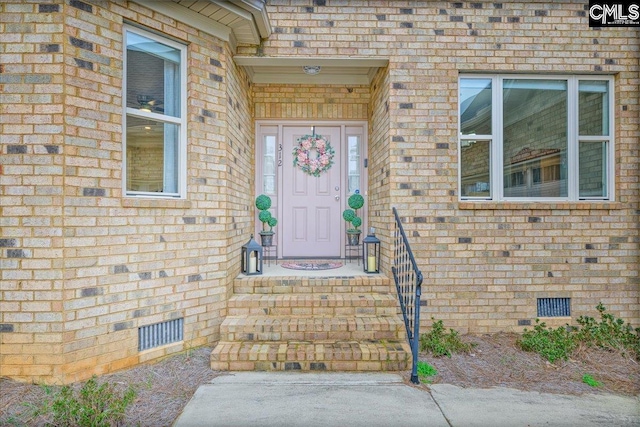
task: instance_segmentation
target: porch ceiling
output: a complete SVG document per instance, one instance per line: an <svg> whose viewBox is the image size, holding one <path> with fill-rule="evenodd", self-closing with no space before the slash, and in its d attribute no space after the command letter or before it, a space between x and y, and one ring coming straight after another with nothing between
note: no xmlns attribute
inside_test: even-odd
<svg viewBox="0 0 640 427"><path fill-rule="evenodd" d="M273 57L235 56L234 61L239 65L245 68L252 82L256 83L303 84L369 84L379 68L388 66L388 59L382 58L348 58L342 57L338 58L326 57ZM313 75L307 75L302 67L306 66L320 66L320 73Z"/></svg>

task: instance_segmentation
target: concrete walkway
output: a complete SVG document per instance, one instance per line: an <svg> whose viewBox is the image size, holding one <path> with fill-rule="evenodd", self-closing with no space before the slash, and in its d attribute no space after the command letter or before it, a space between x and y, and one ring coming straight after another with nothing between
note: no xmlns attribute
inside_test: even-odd
<svg viewBox="0 0 640 427"><path fill-rule="evenodd" d="M174 425L178 427L223 426L229 427L260 426L329 426L391 426L420 427L505 426L640 426L640 397L633 398L610 395L594 395L572 396L526 392L504 388L482 389L467 389L443 384L430 386L431 391L405 385L400 375L388 373L300 373L278 372L243 372L220 376L200 387Z"/></svg>

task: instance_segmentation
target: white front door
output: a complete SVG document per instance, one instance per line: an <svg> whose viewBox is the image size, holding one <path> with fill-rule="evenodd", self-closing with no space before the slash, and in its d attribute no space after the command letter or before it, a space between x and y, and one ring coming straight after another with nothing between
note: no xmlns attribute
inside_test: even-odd
<svg viewBox="0 0 640 427"><path fill-rule="evenodd" d="M293 164L294 157L293 150L298 144L298 138L312 133L310 126L284 126L283 134L282 220L279 224L282 235L282 257L339 257L341 253L341 232L344 227L341 214L341 198L344 193L341 172L341 127L337 126L315 127L315 134L323 136L330 144L333 149L333 164L330 169L314 176L304 172L300 167ZM315 158L317 152L311 151L311 158Z"/></svg>

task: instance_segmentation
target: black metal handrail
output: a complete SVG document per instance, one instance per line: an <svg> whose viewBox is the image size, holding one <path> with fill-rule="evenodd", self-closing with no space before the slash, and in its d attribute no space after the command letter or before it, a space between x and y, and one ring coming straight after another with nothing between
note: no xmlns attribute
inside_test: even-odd
<svg viewBox="0 0 640 427"><path fill-rule="evenodd" d="M412 363L411 382L417 384L419 383L417 371L419 343L420 306L421 288L423 276L417 265L396 209L392 208L395 219L394 242L394 254L392 270L407 333L409 343L411 347L412 355Z"/></svg>

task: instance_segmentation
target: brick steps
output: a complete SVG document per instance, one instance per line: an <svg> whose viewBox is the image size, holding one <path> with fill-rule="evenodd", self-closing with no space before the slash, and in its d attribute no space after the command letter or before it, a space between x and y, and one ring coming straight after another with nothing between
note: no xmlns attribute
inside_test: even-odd
<svg viewBox="0 0 640 427"><path fill-rule="evenodd" d="M227 316L220 327L221 340L211 353L211 369L237 371L250 370L369 371L404 370L410 366L411 353L394 289L388 278L378 275L350 277L267 277L261 276L239 277L233 282L234 295L229 299Z"/></svg>
<svg viewBox="0 0 640 427"><path fill-rule="evenodd" d="M250 276L236 278L233 286L235 294L305 294L315 293L332 294L346 294L350 293L361 294L388 294L393 290L387 277L381 276L330 277L293 277L289 278Z"/></svg>
<svg viewBox="0 0 640 427"><path fill-rule="evenodd" d="M211 355L211 366L213 370L236 371L279 371L286 370L321 371L388 371L405 370L411 365L409 344L403 341L357 342L353 341L303 342L290 341L250 342L236 342L221 342L216 346Z"/></svg>
<svg viewBox="0 0 640 427"><path fill-rule="evenodd" d="M228 341L277 341L282 340L291 341L340 340L401 340L404 325L398 316L388 316L328 317L309 316L301 317L271 316L232 316L225 319L221 326L221 339Z"/></svg>
<svg viewBox="0 0 640 427"><path fill-rule="evenodd" d="M291 315L340 316L348 315L352 316L365 315L393 315L398 313L396 298L393 294L329 294L314 293L310 294L253 294L235 295L230 298L228 308L228 315L232 316L265 315Z"/></svg>

